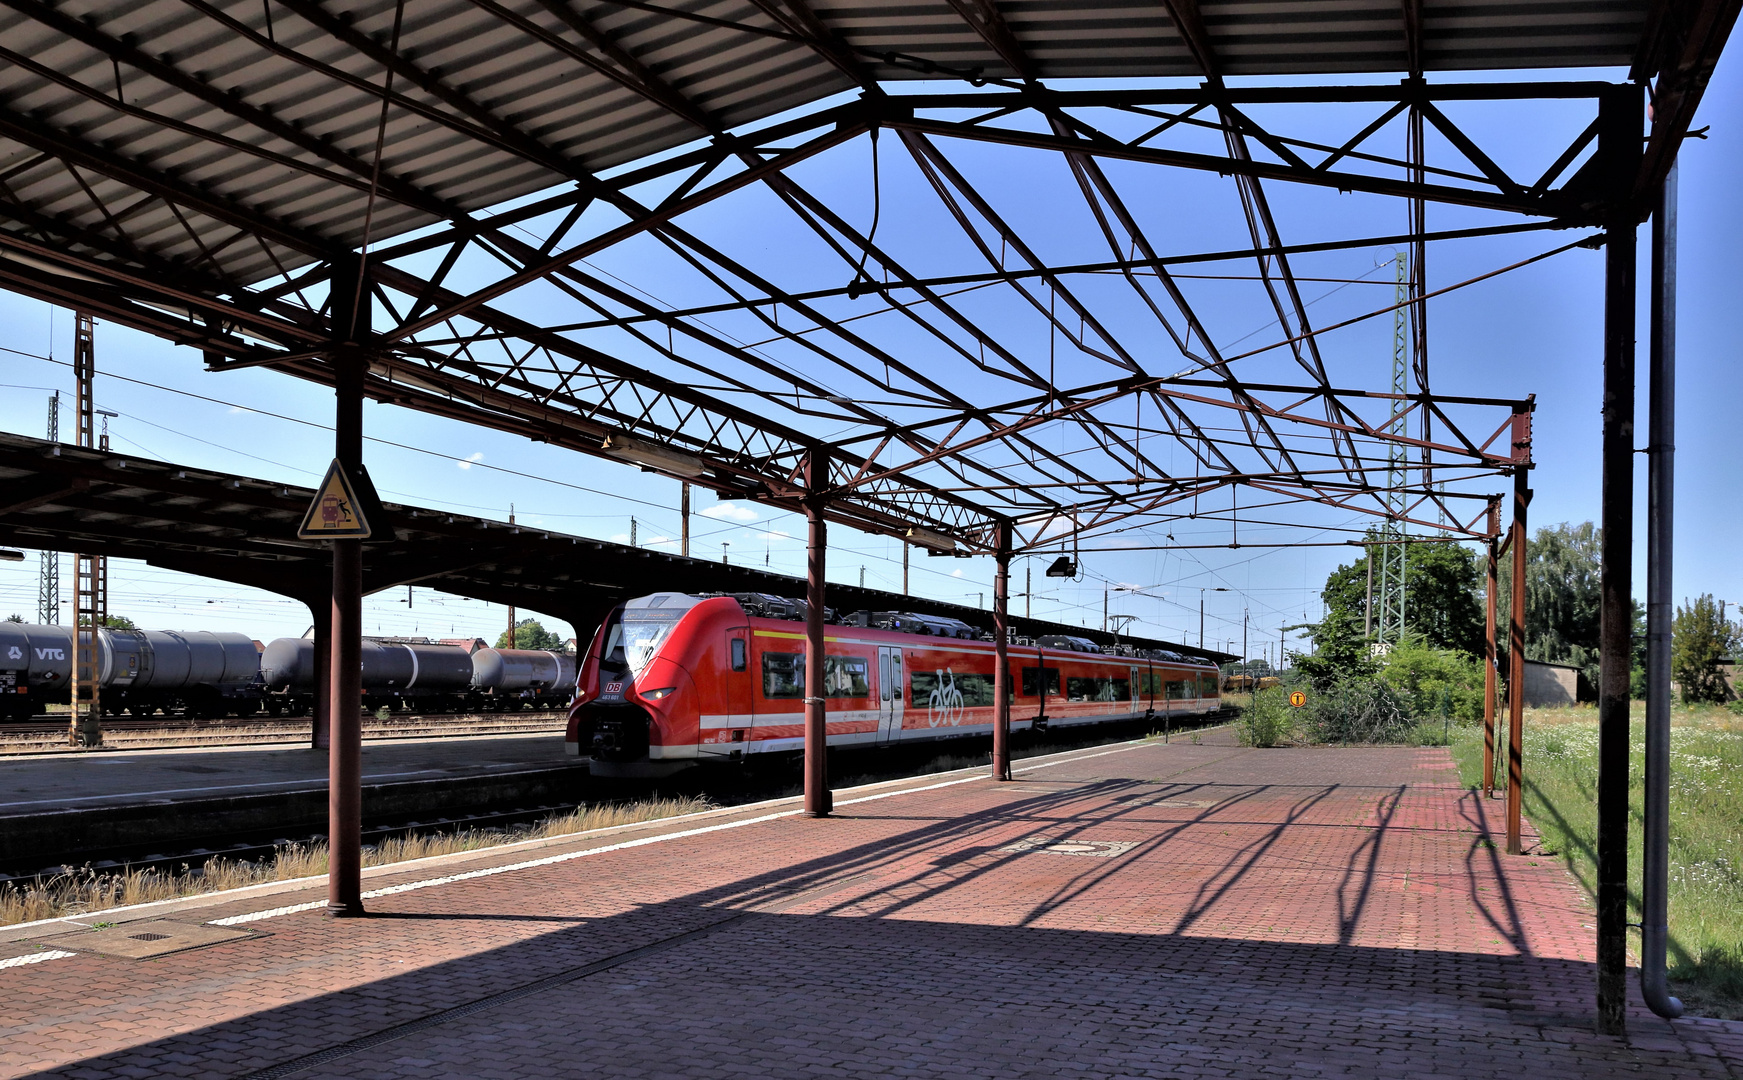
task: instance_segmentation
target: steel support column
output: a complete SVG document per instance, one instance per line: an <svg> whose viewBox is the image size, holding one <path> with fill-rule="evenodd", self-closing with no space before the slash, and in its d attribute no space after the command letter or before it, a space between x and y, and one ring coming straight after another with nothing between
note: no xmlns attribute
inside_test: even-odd
<svg viewBox="0 0 1743 1080"><path fill-rule="evenodd" d="M805 458L806 495L804 506L808 529L805 682L804 776L804 810L808 817L825 817L832 812L832 797L827 784L827 764L825 643L826 501L818 493L828 480L828 457L813 449Z"/></svg>
<svg viewBox="0 0 1743 1080"><path fill-rule="evenodd" d="M1668 993L1666 971L1668 924L1668 852L1672 619L1675 403L1676 242L1677 166L1674 160L1663 184L1652 225L1650 354L1649 359L1649 482L1648 502L1647 691L1646 708L1640 978L1643 998L1656 1014L1669 1018L1682 1015L1682 1003Z"/></svg>
<svg viewBox="0 0 1743 1080"><path fill-rule="evenodd" d="M364 914L360 893L361 845L361 652L362 540L340 539L332 541L333 568L330 660L329 831L328 913L339 917ZM362 461L362 402L366 360L354 343L368 331L368 290L359 261L348 273L335 274L333 313L335 345L330 359L335 369L335 457L355 483Z"/></svg>
<svg viewBox="0 0 1743 1080"><path fill-rule="evenodd" d="M1608 89L1600 103L1599 157L1605 185L1612 199L1606 232L1601 527L1599 738L1597 796L1596 939L1598 1029L1618 1036L1626 1031L1627 854L1629 811L1631 630L1632 626L1633 472L1635 393L1636 220L1627 199L1639 164L1642 130L1639 86Z"/></svg>
<svg viewBox="0 0 1743 1080"><path fill-rule="evenodd" d="M1524 703L1524 659L1526 632L1526 591L1527 511L1530 494L1528 487L1529 473L1524 465L1518 465L1514 473L1514 512L1511 537L1512 553L1512 587L1510 591L1507 782L1505 810L1507 854L1522 854L1521 832L1522 776L1522 734Z"/></svg>
<svg viewBox="0 0 1743 1080"><path fill-rule="evenodd" d="M1485 655L1485 689L1483 723L1484 751L1482 781L1482 790L1485 797L1493 797L1495 770L1495 757L1497 670L1498 663L1496 633L1498 576L1499 564L1498 540L1492 535L1487 544L1487 570L1485 612L1486 620ZM1498 508L1491 503L1490 517L1492 534L1495 528L1495 519L1498 515Z"/></svg>
<svg viewBox="0 0 1743 1080"><path fill-rule="evenodd" d="M993 729L992 774L996 781L1012 780L1010 758L1011 691L1008 655L1009 621L1008 617L1009 577L1011 550L1011 529L1008 523L999 523L995 558L994 606L993 617L995 652L994 686L995 714Z"/></svg>

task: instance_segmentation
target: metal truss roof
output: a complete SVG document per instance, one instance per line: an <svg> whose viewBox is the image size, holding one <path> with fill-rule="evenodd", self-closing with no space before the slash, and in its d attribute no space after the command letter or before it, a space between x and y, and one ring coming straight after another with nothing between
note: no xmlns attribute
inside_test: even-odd
<svg viewBox="0 0 1743 1080"><path fill-rule="evenodd" d="M1487 529L1483 477L1525 461L1524 403L1430 394L1426 356L1426 204L1490 214L1462 235L1602 226L1649 193L1670 163L1737 13L1737 0L1595 3L1352 3L721 0L463 0L418 2L0 0L0 284L199 347L215 369L259 364L331 382L330 284L366 248L375 314L362 349L371 396L595 453L628 436L698 463L677 470L708 487L786 505L826 497L834 519L877 531L934 530L987 552L1006 523L1026 549L1200 511L1207 495L1288 514L1304 504L1395 518L1379 488L1397 446L1416 462L1405 517L1477 536ZM1293 267L1313 256L1383 242L1413 250L1408 302L1417 391L1399 397L1350 386L1327 362ZM932 245L886 239L804 183L804 167L877 136L942 225ZM1599 158L1599 105L1629 96L1608 83L1427 83L1426 72L1625 66L1656 95L1647 148L1619 193ZM1168 251L1141 202L1158 177L1225 176L1245 216L1241 242L1224 250ZM969 145L1003 152L1021 173L1062 177L1099 254L1050 251L961 157ZM1267 192L1285 182L1409 206L1409 228L1338 240L1290 244ZM1457 120L1458 108L1479 101L1572 104L1587 114L1523 174ZM1259 350L1230 349L1204 319L1181 268L1244 260L1258 303L1284 331ZM776 239L815 246L816 264L775 270L709 236L697 212L723 207L763 216ZM687 299L670 303L602 268L624 251L664 258ZM1394 86L1314 85L1280 76L1393 71L1405 77ZM1364 124L1330 142L1309 120L1332 108L1363 111ZM1071 79L1200 79L1187 88L1078 89ZM904 93L912 78L955 79L961 93ZM805 455L828 454L827 480L806 488ZM1164 461L1157 439L1185 450Z"/></svg>

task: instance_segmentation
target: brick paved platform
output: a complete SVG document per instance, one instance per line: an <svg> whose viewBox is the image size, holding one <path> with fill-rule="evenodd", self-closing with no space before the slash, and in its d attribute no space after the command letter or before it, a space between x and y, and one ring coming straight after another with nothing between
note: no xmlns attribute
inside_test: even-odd
<svg viewBox="0 0 1743 1080"><path fill-rule="evenodd" d="M68 951L65 923L0 934L1 1074L73 1077L1202 1076L1281 1077L1728 1077L1743 1071L1743 1024L1657 1020L1636 1006L1627 1041L1593 1034L1590 907L1555 859L1497 856L1489 832L1493 812L1460 788L1444 749L1244 750L1208 736L1202 745L1142 743L1027 761L1011 785L955 773L840 794L835 820L808 821L783 802L379 872L365 879L371 918L342 922L308 909L321 891L298 884L105 916L246 927L251 936L140 960Z"/></svg>

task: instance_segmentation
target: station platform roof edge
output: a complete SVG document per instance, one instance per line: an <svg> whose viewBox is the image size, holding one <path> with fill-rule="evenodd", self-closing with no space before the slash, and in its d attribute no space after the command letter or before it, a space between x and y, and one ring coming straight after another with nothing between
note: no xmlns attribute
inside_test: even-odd
<svg viewBox="0 0 1743 1080"><path fill-rule="evenodd" d="M331 599L331 569L325 542L297 539L296 532L315 489L8 434L0 434L0 542L27 549L70 551L141 560L151 565L258 588L294 598L323 613ZM789 597L803 596L804 580L749 566L734 565L422 507L388 503L389 521L365 547L364 593L411 585L546 612L587 633L613 605L649 592L759 592ZM988 630L991 610L832 582L827 586L830 606L838 610L899 610L955 618ZM1014 614L1010 623L1019 635L1068 634L1111 645L1114 634ZM1225 662L1239 656L1177 642L1122 635L1118 640L1143 648L1169 649Z"/></svg>

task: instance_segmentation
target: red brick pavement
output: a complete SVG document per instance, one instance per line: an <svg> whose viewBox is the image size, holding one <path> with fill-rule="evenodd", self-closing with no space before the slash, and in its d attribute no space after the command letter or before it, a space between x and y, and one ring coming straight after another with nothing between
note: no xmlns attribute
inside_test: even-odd
<svg viewBox="0 0 1743 1080"><path fill-rule="evenodd" d="M1078 752L1024 766L1017 783L912 781L900 795L856 803L844 792L836 819L818 822L758 807L372 876L369 889L749 819L750 824L374 898L367 920L334 921L312 910L247 923L264 936L138 962L81 955L0 970L0 1076L102 1077L291 1075L312 1077L769 1076L1190 1076L1727 1077L1743 1071L1743 1024L1660 1021L1636 1007L1628 1041L1592 1033L1590 905L1554 859L1499 857L1485 832L1488 809L1461 788L1442 749L1245 750L1209 740ZM307 887L267 897L212 898L169 917L198 922L318 899ZM1040 842L1099 841L1103 856L1048 852ZM0 945L0 957L31 953L23 941Z"/></svg>

